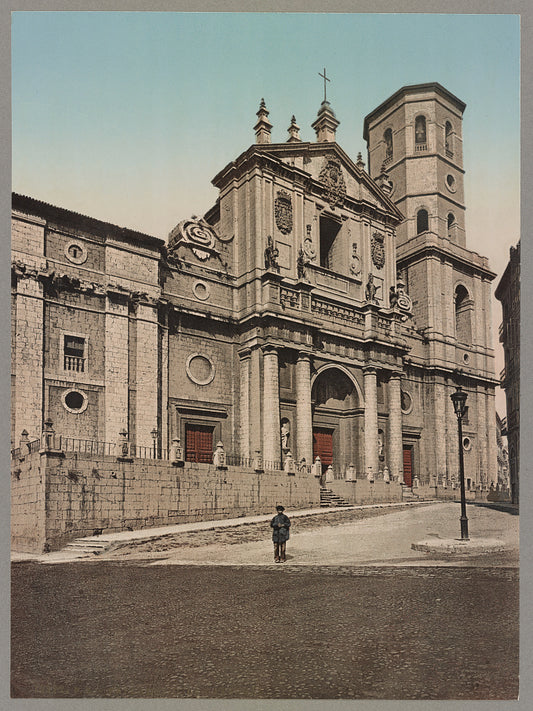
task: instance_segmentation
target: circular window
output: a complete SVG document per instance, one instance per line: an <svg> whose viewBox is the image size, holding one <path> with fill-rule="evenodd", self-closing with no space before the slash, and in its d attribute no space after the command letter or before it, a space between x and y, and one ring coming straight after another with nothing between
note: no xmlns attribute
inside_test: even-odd
<svg viewBox="0 0 533 711"><path fill-rule="evenodd" d="M472 443L469 437L464 437L463 440L463 446L464 450L469 451L472 447Z"/></svg>
<svg viewBox="0 0 533 711"><path fill-rule="evenodd" d="M214 379L215 373L215 367L209 358L200 354L193 354L187 359L186 366L186 371L188 376L195 384L202 385L207 385Z"/></svg>
<svg viewBox="0 0 533 711"><path fill-rule="evenodd" d="M401 390L401 409L404 414L408 414L412 411L413 405L411 396L408 392Z"/></svg>
<svg viewBox="0 0 533 711"><path fill-rule="evenodd" d="M62 398L63 405L67 411L76 414L78 414L85 411L88 405L88 399L86 394L80 390L69 390L63 393Z"/></svg>
<svg viewBox="0 0 533 711"><path fill-rule="evenodd" d="M84 246L81 242L75 241L71 241L66 245L65 250L65 255L69 261L75 264L81 264L85 262L87 258L87 252Z"/></svg>
<svg viewBox="0 0 533 711"><path fill-rule="evenodd" d="M446 183L447 187L451 192L455 192L456 190L456 182L454 176L450 174L448 174L446 178Z"/></svg>
<svg viewBox="0 0 533 711"><path fill-rule="evenodd" d="M208 299L210 295L210 290L208 284L202 281L196 281L193 286L193 292L197 299L204 301Z"/></svg>

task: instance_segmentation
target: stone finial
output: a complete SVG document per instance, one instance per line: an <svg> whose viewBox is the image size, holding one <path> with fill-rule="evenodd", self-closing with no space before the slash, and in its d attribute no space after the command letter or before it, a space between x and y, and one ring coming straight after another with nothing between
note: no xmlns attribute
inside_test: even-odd
<svg viewBox="0 0 533 711"><path fill-rule="evenodd" d="M172 438L172 443L170 449L170 459L171 463L183 462L183 450L179 437Z"/></svg>
<svg viewBox="0 0 533 711"><path fill-rule="evenodd" d="M375 476L371 465L369 465L368 468L367 476L367 480L371 482L374 482L375 478Z"/></svg>
<svg viewBox="0 0 533 711"><path fill-rule="evenodd" d="M226 456L223 443L219 441L216 446L216 449L213 455L213 464L218 468L225 468L226 464Z"/></svg>
<svg viewBox="0 0 533 711"><path fill-rule="evenodd" d="M333 482L335 477L334 478L334 473L332 465L329 465L326 471L325 476L325 482L328 483Z"/></svg>
<svg viewBox="0 0 533 711"><path fill-rule="evenodd" d="M350 463L345 472L345 481L356 481L356 470L353 464L354 463Z"/></svg>
<svg viewBox="0 0 533 711"><path fill-rule="evenodd" d="M360 170L364 170L366 165L362 158L362 153L358 151L356 165Z"/></svg>
<svg viewBox="0 0 533 711"><path fill-rule="evenodd" d="M317 142L335 142L336 138L336 129L340 123L336 117L328 101L324 100L321 105L316 118L312 125L315 130L317 138Z"/></svg>
<svg viewBox="0 0 533 711"><path fill-rule="evenodd" d="M385 466L383 472L383 480L385 483L389 483L390 481L390 472L388 466Z"/></svg>
<svg viewBox="0 0 533 711"><path fill-rule="evenodd" d="M263 459L261 450L257 449L256 451L255 449L254 464L254 470L257 472L263 472L264 470Z"/></svg>
<svg viewBox="0 0 533 711"><path fill-rule="evenodd" d="M258 116L258 120L254 127L256 135L256 144L266 144L271 143L271 133L272 125L268 118L269 112L266 107L264 99L262 97L259 109L256 115Z"/></svg>
<svg viewBox="0 0 533 711"><path fill-rule="evenodd" d="M289 450L286 455L285 461L284 464L284 471L288 473L289 474L294 474L295 472L295 464L294 459L290 450Z"/></svg>
<svg viewBox="0 0 533 711"><path fill-rule="evenodd" d="M296 123L295 117L293 114L289 128L287 129L289 134L289 138L287 142L301 142L301 137L300 139L299 133L300 127Z"/></svg>
<svg viewBox="0 0 533 711"><path fill-rule="evenodd" d="M321 460L319 456L317 456L312 466L313 474L316 477L321 477L322 473L322 465Z"/></svg>
<svg viewBox="0 0 533 711"><path fill-rule="evenodd" d="M375 182L386 195L390 195L393 190L393 184L386 170L385 164L383 162L380 175L377 177Z"/></svg>
<svg viewBox="0 0 533 711"><path fill-rule="evenodd" d="M120 439L118 445L119 457L126 458L130 457L130 444L128 438L128 432L124 427L119 433Z"/></svg>

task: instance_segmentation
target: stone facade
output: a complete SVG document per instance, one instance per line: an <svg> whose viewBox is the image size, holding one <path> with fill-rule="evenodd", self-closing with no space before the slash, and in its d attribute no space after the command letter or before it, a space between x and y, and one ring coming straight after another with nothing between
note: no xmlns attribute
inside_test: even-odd
<svg viewBox="0 0 533 711"><path fill-rule="evenodd" d="M520 427L520 241L517 246L510 248L510 259L496 290L495 295L502 305L502 322L500 329L499 337L504 349L505 366L500 375L500 382L506 393L506 425L503 429L503 434L507 434L508 450L508 462L512 496L513 503L519 504Z"/></svg>
<svg viewBox="0 0 533 711"><path fill-rule="evenodd" d="M222 441L229 463L250 468L258 456L270 473L294 467L316 483L310 466L319 457L321 470L340 485L345 478L379 483L389 477L397 484L432 486L458 477L457 424L449 396L459 384L467 391L469 411L464 424L465 469L470 488L487 487L496 479L493 355L490 328L490 282L494 277L485 259L465 247L461 124L464 104L436 83L403 88L365 119L364 134L368 144L369 173L360 157L354 163L334 139L339 122L327 101L322 104L314 122L317 142L301 142L294 117L286 143L271 143L271 126L264 101L259 109L255 144L222 169L212 180L220 195L206 215L180 221L164 241L18 195L13 195L13 446L25 431L30 440L39 438L48 419L68 450L84 451L94 443L116 456L124 446L133 458L167 459L171 445L180 447L187 463L210 464L217 443Z"/></svg>

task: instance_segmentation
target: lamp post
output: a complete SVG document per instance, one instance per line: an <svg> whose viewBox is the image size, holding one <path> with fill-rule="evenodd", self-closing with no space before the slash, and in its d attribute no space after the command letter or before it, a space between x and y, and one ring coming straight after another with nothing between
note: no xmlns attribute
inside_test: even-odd
<svg viewBox="0 0 533 711"><path fill-rule="evenodd" d="M158 430L154 427L151 432L151 434L153 442L153 459L157 459Z"/></svg>
<svg viewBox="0 0 533 711"><path fill-rule="evenodd" d="M460 473L461 511L461 540L469 540L468 531L468 520L466 514L465 483L464 480L464 465L462 435L462 419L466 410L465 405L467 398L467 393L463 391L459 385L454 393L450 395L458 422L459 465Z"/></svg>

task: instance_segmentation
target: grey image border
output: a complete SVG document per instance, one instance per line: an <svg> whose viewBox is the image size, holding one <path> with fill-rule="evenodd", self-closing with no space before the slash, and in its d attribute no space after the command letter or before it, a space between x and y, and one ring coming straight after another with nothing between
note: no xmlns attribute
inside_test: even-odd
<svg viewBox="0 0 533 711"><path fill-rule="evenodd" d="M522 36L521 59L521 123L522 185L528 187L533 169L528 157L533 154L532 125L533 107L532 86L533 8L529 1L451 0L446 4L447 13L442 13L442 2L414 0L399 2L392 0L352 0L324 2L317 0L294 0L287 2L244 0L169 1L105 0L8 0L0 9L1 112L0 121L3 172L1 180L2 196L0 218L4 236L0 243L0 259L6 273L0 283L2 304L0 338L0 357L4 373L8 375L10 359L9 283L10 243L11 147L10 95L11 87L10 28L12 11L121 11L272 12L329 12L388 13L495 14L520 15ZM118 699L9 699L9 605L3 604L1 614L2 643L0 647L1 682L0 699L2 708L15 707L21 709L99 709L166 709L170 708L223 711L264 709L275 703L277 707L298 711L312 707L319 709L404 709L414 707L411 701L352 700L310 700ZM531 704L533 681L532 643L533 639L532 610L532 567L533 545L531 514L533 499L531 481L521 477L521 632L520 655L520 701L423 701L425 709L496 709L529 708ZM529 237L521 244L521 304L533 303L533 285L531 278L533 263L530 235L533 231L533 207L522 187L521 233ZM10 544L9 515L9 476L4 473L1 480L2 572L3 601L9 601ZM521 374L521 422L526 423L533 412L533 390L523 364ZM528 319L522 318L521 364L529 363L533 341L533 330ZM522 436L520 461L529 463L533 458L533 438ZM9 452L9 420L4 416L0 437L4 452ZM6 377L1 380L0 395L7 411L9 401L9 383ZM497 155L493 169L497 176ZM493 302L493 308L499 308L499 304Z"/></svg>

